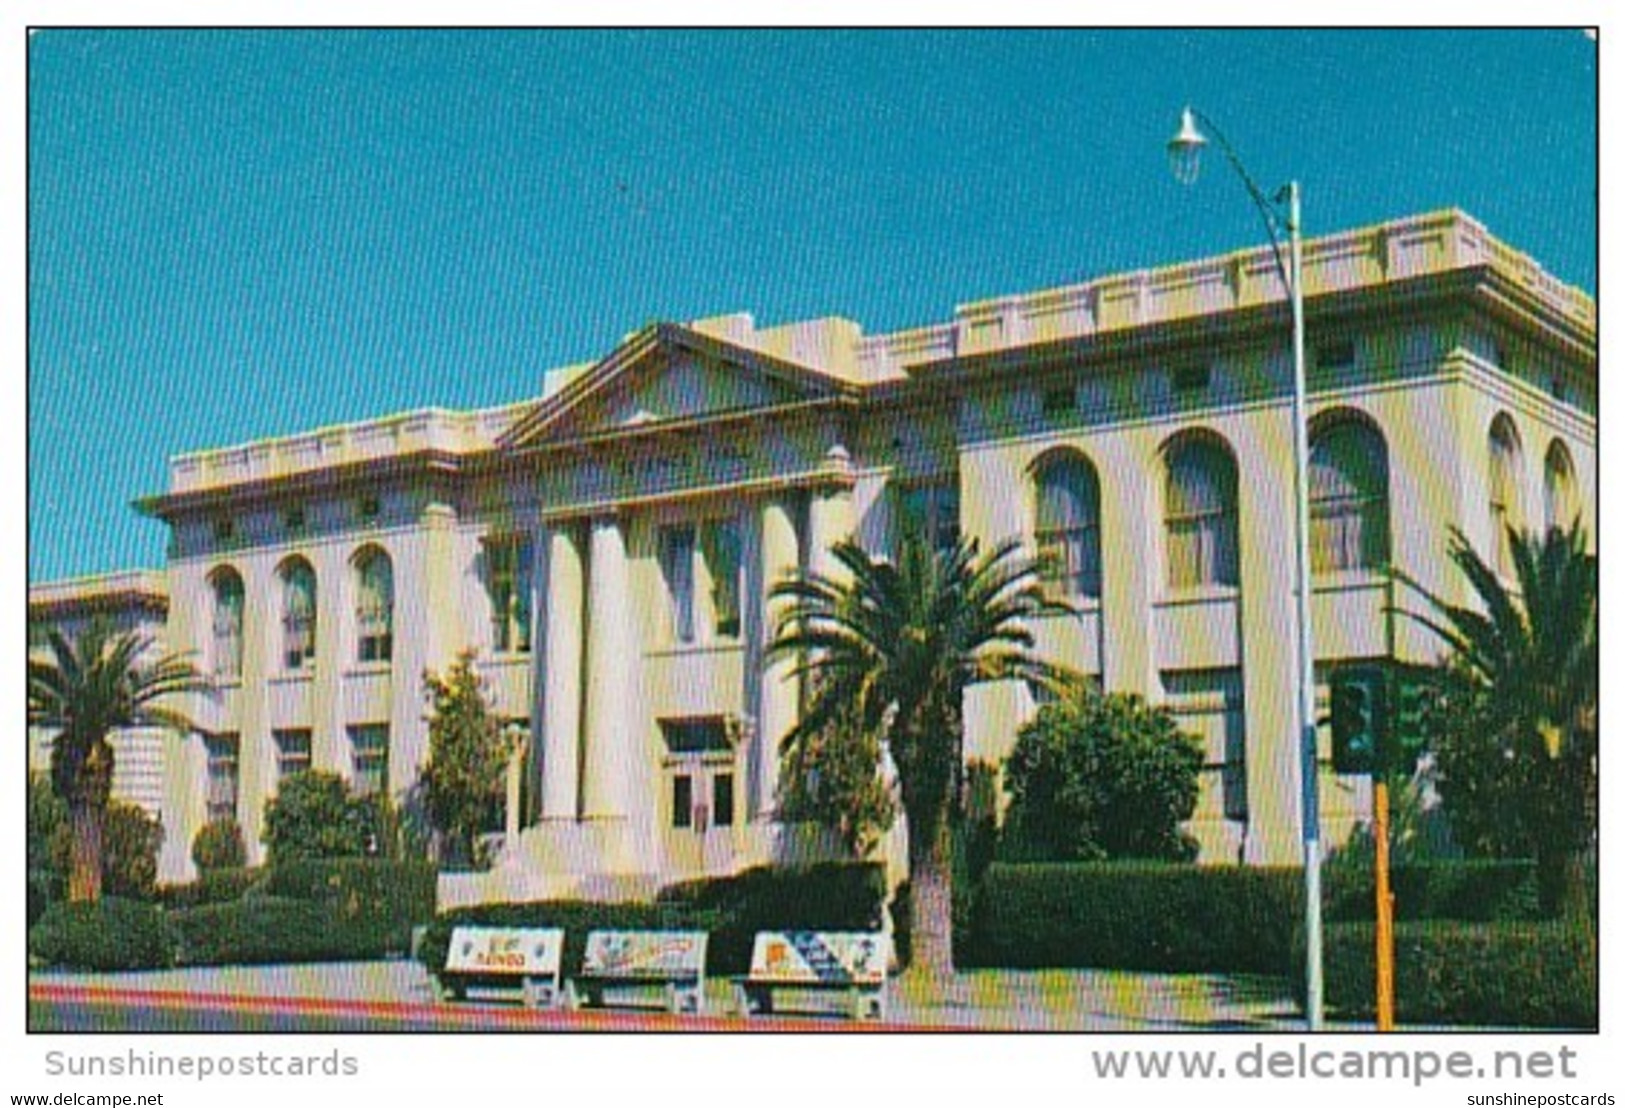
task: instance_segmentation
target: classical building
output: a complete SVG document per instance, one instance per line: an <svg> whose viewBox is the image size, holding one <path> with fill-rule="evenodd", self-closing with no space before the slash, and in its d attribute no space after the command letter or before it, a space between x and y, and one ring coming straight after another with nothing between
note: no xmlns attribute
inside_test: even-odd
<svg viewBox="0 0 1625 1108"><path fill-rule="evenodd" d="M168 641L205 659L220 692L195 708L202 730L169 761L166 822L181 843L229 800L255 852L265 803L283 776L309 766L340 771L361 791L406 791L427 754L421 674L475 648L502 711L532 731L524 830L489 872L444 878L446 902L565 895L637 895L669 881L818 851L818 836L774 821L777 742L796 715L799 691L781 668L763 668L767 586L792 566L825 566L831 544L848 535L883 553L910 516L941 539L1018 537L1053 557L1050 585L1073 609L1035 628L1043 648L1101 683L1169 706L1206 744L1205 788L1192 827L1207 861L1288 862L1298 857L1298 765L1289 719L1294 697L1291 358L1284 290L1268 248L964 305L942 324L877 336L840 317L759 329L748 314L648 326L591 363L547 372L541 397L494 410L418 412L173 458L169 490L138 505L170 526ZM1505 565L1504 526L1595 519L1595 305L1458 211L1442 211L1309 241L1304 253L1311 415L1313 610L1319 676L1352 659L1432 660L1439 644L1390 609L1417 604L1393 569L1451 597L1465 594L1444 553L1451 525ZM1035 707L1024 686L976 689L965 706L970 757L996 762ZM1365 810L1361 782L1336 776L1323 758L1320 784L1327 837L1335 842Z"/></svg>

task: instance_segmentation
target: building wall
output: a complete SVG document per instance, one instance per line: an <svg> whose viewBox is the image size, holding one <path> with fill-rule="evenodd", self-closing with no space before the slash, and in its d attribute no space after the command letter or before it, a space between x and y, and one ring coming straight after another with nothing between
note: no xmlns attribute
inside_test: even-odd
<svg viewBox="0 0 1625 1108"><path fill-rule="evenodd" d="M208 648L213 574L228 564L243 578L248 612L242 675L197 712L206 731L241 736L239 817L256 858L264 803L276 786L275 730L310 729L314 766L352 775L351 727L388 725L390 792L403 793L427 755L420 675L476 648L501 711L532 733L527 828L493 872L450 890L453 898L643 893L664 880L815 853L828 843L774 822L779 738L794 720L801 691L761 655L776 616L766 590L790 568L829 569L829 546L850 535L872 552L892 550L905 497L957 496L959 531L990 543L1015 535L1036 551L1035 468L1064 450L1088 461L1099 481L1100 592L1035 629L1042 648L1101 684L1170 707L1202 741L1208 766L1193 830L1208 861L1291 862L1299 856L1298 759L1291 723L1295 684L1291 377L1280 286L1265 250L959 308L952 323L868 338L846 320L822 320L761 332L743 315L640 336L531 405L469 413L422 412L176 460L170 502L157 510L174 525L169 634L178 647ZM1545 525L1548 453L1561 441L1574 478L1569 504L1595 529L1594 308L1457 213L1440 213L1313 242L1306 251L1312 433L1352 419L1379 433L1387 462L1388 563L1435 593L1464 598L1445 551L1449 526L1492 550L1489 428L1502 416L1521 446L1513 471L1524 522ZM1170 450L1197 438L1221 451L1235 471L1237 571L1233 584L1175 588L1170 584L1166 468ZM1439 648L1417 624L1388 613L1421 601L1382 567L1317 575L1312 610L1320 691L1337 663L1377 657L1430 660ZM690 553L695 635L677 635L667 535L731 520L738 538L739 627L721 632L708 609L714 567L698 548ZM492 650L491 541L502 534L528 537L534 558L531 650ZM315 569L320 609L315 665L291 674L282 663L278 569L297 554ZM385 664L356 658L356 556L375 547L394 569L394 652ZM1036 707L1024 687L975 688L966 702L967 757L997 764ZM186 843L204 818L205 743L194 738L169 771L169 807ZM1364 784L1332 775L1323 735L1319 786L1326 838L1338 842L1367 810ZM731 780L736 814L730 826L693 824L716 815L719 777ZM1460 274L1506 275L1521 291L1483 295ZM677 826L681 776L690 777L690 826ZM340 468L391 465L373 478Z"/></svg>

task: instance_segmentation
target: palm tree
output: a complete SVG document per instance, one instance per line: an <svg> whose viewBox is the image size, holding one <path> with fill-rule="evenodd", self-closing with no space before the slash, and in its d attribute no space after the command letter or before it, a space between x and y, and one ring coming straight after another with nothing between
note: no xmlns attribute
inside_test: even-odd
<svg viewBox="0 0 1625 1108"><path fill-rule="evenodd" d="M53 660L28 662L28 708L30 724L59 729L52 745L50 769L53 791L68 805L72 838L68 899L96 901L101 895L103 824L111 790L114 756L108 735L118 728L160 725L184 732L193 728L184 714L155 702L167 696L208 689L207 682L185 658L170 654L146 661L152 640L136 631L115 635L105 625L94 624L73 643L54 630L48 637Z"/></svg>
<svg viewBox="0 0 1625 1108"><path fill-rule="evenodd" d="M1587 912L1581 859L1595 828L1598 666L1598 564L1577 521L1571 528L1553 527L1542 539L1524 531L1509 530L1513 580L1500 578L1457 530L1452 530L1448 555L1465 576L1478 602L1474 606L1454 605L1418 587L1439 619L1407 613L1438 635L1451 650L1443 670L1444 701L1437 753L1441 792L1468 844L1500 851L1533 851L1546 905L1567 914Z"/></svg>
<svg viewBox="0 0 1625 1108"><path fill-rule="evenodd" d="M883 736L897 770L903 808L907 817L914 971L939 990L952 978L950 823L963 763L962 694L973 684L1017 678L1052 687L1069 687L1074 675L1033 655L1030 618L1060 609L1041 589L1038 563L1019 554L1019 541L1007 539L984 554L974 539L939 550L921 533L905 534L896 564L872 557L848 538L831 549L840 576L800 571L773 585L769 599L785 601L766 652L768 661L796 657L795 675L809 679L806 709L783 741L788 749L845 716Z"/></svg>

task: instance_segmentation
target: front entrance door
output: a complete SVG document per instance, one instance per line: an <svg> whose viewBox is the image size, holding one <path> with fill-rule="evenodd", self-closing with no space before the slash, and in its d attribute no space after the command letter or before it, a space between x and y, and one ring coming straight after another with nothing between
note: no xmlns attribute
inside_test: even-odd
<svg viewBox="0 0 1625 1108"><path fill-rule="evenodd" d="M683 721L661 721L669 750L664 765L664 824L668 858L676 871L696 875L730 869L738 800L735 750L720 719Z"/></svg>

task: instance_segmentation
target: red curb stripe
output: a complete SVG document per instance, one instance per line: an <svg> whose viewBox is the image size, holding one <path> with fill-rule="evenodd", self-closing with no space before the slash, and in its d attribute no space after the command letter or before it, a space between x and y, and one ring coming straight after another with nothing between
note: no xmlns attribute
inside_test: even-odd
<svg viewBox="0 0 1625 1108"><path fill-rule="evenodd" d="M193 1009L315 1016L355 1015L396 1021L421 1020L478 1026L491 1024L569 1030L692 1032L740 1031L850 1033L855 1032L923 1032L943 1029L891 1023L798 1019L749 1020L714 1016L680 1016L662 1013L571 1012L492 1008L459 1008L441 1004L222 994L181 990L139 989L102 986L30 983L29 999L45 1002L80 1002L186 1010Z"/></svg>

